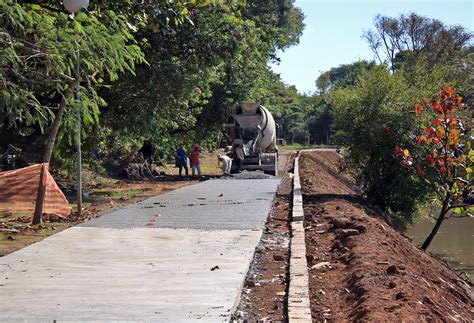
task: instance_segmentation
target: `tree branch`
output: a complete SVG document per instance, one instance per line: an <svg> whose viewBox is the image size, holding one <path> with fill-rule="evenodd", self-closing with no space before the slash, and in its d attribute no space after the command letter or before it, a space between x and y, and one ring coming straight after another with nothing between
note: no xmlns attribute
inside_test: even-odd
<svg viewBox="0 0 474 323"><path fill-rule="evenodd" d="M9 70L11 72L20 80L26 83L40 85L45 85L49 83L60 84L65 83L70 84L76 81L76 79L69 76L65 74L61 73L58 75L60 79L50 79L38 80L27 78L16 71L10 67Z"/></svg>
<svg viewBox="0 0 474 323"><path fill-rule="evenodd" d="M474 204L452 204L454 205L450 205L448 208L448 210L450 210L456 208L462 208L471 206Z"/></svg>
<svg viewBox="0 0 474 323"><path fill-rule="evenodd" d="M46 4L45 3L44 1L32 0L22 0L20 1L24 4L35 4L40 6L44 9L54 12L63 13L69 13L65 10L63 10L53 7L52 7Z"/></svg>

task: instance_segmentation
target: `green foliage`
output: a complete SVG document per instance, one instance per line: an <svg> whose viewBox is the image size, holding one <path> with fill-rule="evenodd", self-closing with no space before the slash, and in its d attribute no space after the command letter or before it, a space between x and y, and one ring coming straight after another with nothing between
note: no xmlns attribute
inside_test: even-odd
<svg viewBox="0 0 474 323"><path fill-rule="evenodd" d="M178 141L189 143L198 142L205 147L215 147L220 141L227 118L226 109L244 100L261 101L267 96L268 82L276 80L267 65L268 61L276 58L276 52L297 43L303 28L303 14L291 0L234 2L230 0L154 1L109 1L91 2L87 12L78 13L72 20L59 0L45 2L8 0L0 0L0 58L2 62L1 72L0 119L0 146L10 143L26 148L31 152L30 159L37 158L51 128L59 106L67 106L62 117L53 154L55 163L71 164L78 129L76 123L76 108L81 112L83 153L86 163L99 157L120 162L132 159L145 140L151 141L156 147L155 160L166 159ZM80 80L80 100L73 100L76 80ZM76 63L80 60L80 73L76 75Z"/></svg>
<svg viewBox="0 0 474 323"><path fill-rule="evenodd" d="M356 176L367 199L384 211L390 212L396 217L409 220L417 208L417 204L425 199L427 192L420 187L419 179L401 166L393 155L395 146L409 139L409 134L413 131L410 104L412 93L402 77L398 75L391 75L386 68L380 66L370 70L361 76L355 87L336 89L331 96L331 102L334 107L333 115L335 135L338 143L342 144L346 149L346 156L347 168ZM394 136L393 132L405 135L398 137Z"/></svg>
<svg viewBox="0 0 474 323"><path fill-rule="evenodd" d="M11 0L0 0L1 83L0 144L15 143L23 147L34 142L45 143L43 132L51 126L58 106L78 78L81 84L80 102L69 98L58 134L59 142L54 153L57 161L65 162L70 156L76 133L75 108L81 109L82 132L86 159L91 151L99 151L104 155L131 157L146 138L158 146L156 158L165 158L177 141L198 142L208 147L215 146L221 135L226 118L226 108L246 99L261 100L265 93L265 84L271 74L267 65L268 60L275 57L276 51L297 43L303 27L303 14L289 1L262 2L208 1L131 1L121 2L109 1L91 2L88 13L78 13L74 19L69 18L60 0L34 3ZM76 76L76 61L81 61L80 74Z"/></svg>
<svg viewBox="0 0 474 323"><path fill-rule="evenodd" d="M470 32L461 26L445 26L441 21L417 15L416 13L412 13L395 17L391 17L379 15L375 18L374 23L375 29L365 32L363 36L378 59L380 63L388 63L392 72L403 66L410 65L421 59L426 59L429 66L435 68L441 65L450 65L455 64L457 60L462 59L467 54L464 49L468 46L472 36Z"/></svg>
<svg viewBox="0 0 474 323"><path fill-rule="evenodd" d="M98 122L100 107L105 105L104 100L98 95L97 90L105 80L117 80L119 73L133 73L136 62L144 62L144 55L136 44L128 26L126 18L109 10L104 11L97 15L77 14L74 20L69 18L65 13L47 10L37 5L22 5L12 0L1 0L0 5L0 28L1 42L0 57L2 57L1 76L2 90L1 95L2 99L0 123L2 131L17 131L25 127L38 128L42 131L51 124L56 109L65 93L78 78L81 83L81 101L77 103L82 113L82 120L85 127ZM66 121L62 128L62 135L67 135L70 142L76 126L67 116L72 112L66 111ZM76 76L76 61L80 60L80 74Z"/></svg>
<svg viewBox="0 0 474 323"><path fill-rule="evenodd" d="M425 61L421 59L409 67L405 66L393 75L386 67L376 66L360 74L355 86L341 87L332 91L329 95L334 121L333 127L335 141L346 148L347 167L357 178L367 199L383 210L391 214L393 218L403 220L402 222L409 223L419 206L432 196L433 191L425 185L424 180L399 163L394 154L396 147L408 147L416 134L417 129L412 111L413 102L430 95L443 84L449 83L452 76L449 65L427 70Z"/></svg>
<svg viewBox="0 0 474 323"><path fill-rule="evenodd" d="M409 223L414 214L425 201L432 196L433 191L425 185L424 180L400 164L393 154L396 147L408 147L416 133L415 119L412 112L413 102L428 97L446 85L457 86L468 103L472 102L473 87L469 78L473 76L469 68L472 58L472 47L468 47L471 36L463 27L447 27L435 20L411 14L397 18L377 16L375 23L375 31L369 31L364 35L381 64L388 64L380 66L364 61L333 68L321 75L315 82L319 92L314 99L316 109L310 109L313 118L309 118L312 128L321 127L326 122L331 123L332 133L331 140L343 146L346 153L346 168L352 172L358 180L365 195L369 201L391 215L393 219L401 219L403 224ZM326 111L330 113L330 119L324 120ZM318 135L312 134L313 141Z"/></svg>
<svg viewBox="0 0 474 323"><path fill-rule="evenodd" d="M294 0L247 0L241 9L242 15L244 19L248 19L254 21L256 26L265 42L271 47L271 57L276 59L276 50L280 49L282 50L298 43L304 28L304 15L300 8L294 6Z"/></svg>
<svg viewBox="0 0 474 323"><path fill-rule="evenodd" d="M270 77L264 98L262 102L272 113L278 126L278 132L277 136L284 139L288 144L299 143L303 143L308 135L307 127L304 125L307 114L303 102L303 96L299 94L294 86L288 86L283 83L276 74L272 74Z"/></svg>
<svg viewBox="0 0 474 323"><path fill-rule="evenodd" d="M332 123L332 117L331 113L332 107L329 101L329 96L324 94L320 95L315 95L306 99L309 105L312 107L309 113L307 120L307 126L309 130L310 134L310 138L312 143L323 144L325 145L332 144L332 136L330 127Z"/></svg>
<svg viewBox="0 0 474 323"><path fill-rule="evenodd" d="M321 74L316 81L316 86L321 94L327 93L331 89L335 87L339 87L354 86L356 83L359 76L366 71L369 70L375 66L375 62L370 62L362 60L351 64L344 64L337 67L332 68L328 71Z"/></svg>
<svg viewBox="0 0 474 323"><path fill-rule="evenodd" d="M322 144L327 145L332 143L331 137L330 124L332 123L331 106L327 95L322 94L308 95L298 93L295 87L284 84L276 74L270 74L264 94L264 98L262 102L273 114L278 126L278 137L283 139L289 144Z"/></svg>
<svg viewBox="0 0 474 323"><path fill-rule="evenodd" d="M170 151L179 142L200 142L203 147L215 148L222 138L223 126L227 121L226 108L246 100L261 101L266 98L269 79L273 76L266 64L274 51L275 41L263 30L260 12L255 12L256 17L247 12L244 19L232 6L218 5L211 10L195 10L189 13L194 25L182 25L171 33L157 33L145 26L135 35L146 44L143 48L149 65L138 65L136 75L127 75L112 85L110 89L102 92L110 105L103 111L101 128L114 131L104 131L116 140L131 143L136 151L144 139L151 140L163 153L158 157L166 158L166 151ZM102 136L99 141L107 143L105 153L112 149L111 144L116 144L114 140ZM269 9L265 7L265 15L278 9ZM246 10L245 4L239 4L240 10ZM280 33L286 32L282 24Z"/></svg>

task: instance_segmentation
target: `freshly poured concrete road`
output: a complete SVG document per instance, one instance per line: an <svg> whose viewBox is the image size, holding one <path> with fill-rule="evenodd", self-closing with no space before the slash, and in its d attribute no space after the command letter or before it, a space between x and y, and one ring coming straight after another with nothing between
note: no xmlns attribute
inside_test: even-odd
<svg viewBox="0 0 474 323"><path fill-rule="evenodd" d="M247 180L210 180L197 185L187 186L175 191L148 199L139 204L115 211L110 214L88 222L84 226L116 228L128 228L153 226L149 221L156 220L154 227L169 228L185 228L214 230L215 229L255 229L264 224L273 198L275 194L278 181L274 179L249 179Z"/></svg>
<svg viewBox="0 0 474 323"><path fill-rule="evenodd" d="M104 321L217 322L228 321L237 302L245 276L271 205L278 181L274 179L254 180L216 180L204 182L149 199L139 204L118 210L78 227L71 228L12 254L0 258L0 321Z"/></svg>

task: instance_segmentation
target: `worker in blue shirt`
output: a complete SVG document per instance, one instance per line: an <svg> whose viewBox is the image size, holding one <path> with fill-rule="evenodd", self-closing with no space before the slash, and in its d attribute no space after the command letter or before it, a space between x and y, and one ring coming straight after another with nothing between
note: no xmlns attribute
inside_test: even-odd
<svg viewBox="0 0 474 323"><path fill-rule="evenodd" d="M184 149L184 144L181 143L179 146L180 147L176 149L177 165L179 168L179 175L181 178L182 174L182 170L184 167L185 171L187 177L188 175L188 168L187 161L188 159L186 153Z"/></svg>

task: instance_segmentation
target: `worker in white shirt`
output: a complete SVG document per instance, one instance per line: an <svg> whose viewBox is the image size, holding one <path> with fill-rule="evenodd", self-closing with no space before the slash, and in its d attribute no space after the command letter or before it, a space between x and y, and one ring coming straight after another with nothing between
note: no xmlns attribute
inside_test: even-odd
<svg viewBox="0 0 474 323"><path fill-rule="evenodd" d="M230 157L226 155L218 155L219 165L223 171L224 175L230 175L231 171L232 163L232 161Z"/></svg>

